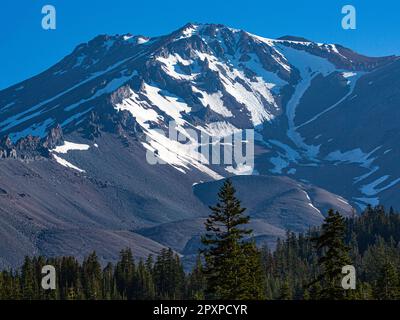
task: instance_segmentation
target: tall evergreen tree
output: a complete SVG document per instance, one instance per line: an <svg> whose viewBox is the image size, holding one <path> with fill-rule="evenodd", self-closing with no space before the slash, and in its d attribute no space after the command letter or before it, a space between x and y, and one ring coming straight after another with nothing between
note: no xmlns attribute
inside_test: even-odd
<svg viewBox="0 0 400 320"><path fill-rule="evenodd" d="M330 209L321 229L321 234L312 240L316 243L316 248L322 253L318 261L323 270L319 277L322 287L320 293L322 299L343 299L346 295L345 291L341 286L342 273L341 272L343 266L350 264L349 251L351 250L346 245L344 241L345 231L345 220L339 213Z"/></svg>
<svg viewBox="0 0 400 320"><path fill-rule="evenodd" d="M120 252L120 259L117 264L115 270L115 275L117 288L120 295L123 299L132 299L133 295L133 288L136 270L136 267L133 259L133 255L131 249L127 249Z"/></svg>
<svg viewBox="0 0 400 320"><path fill-rule="evenodd" d="M204 293L205 293L206 285L206 280L203 269L203 265L199 254L197 257L195 266L188 278L187 289L187 298L197 300L201 300L205 298Z"/></svg>
<svg viewBox="0 0 400 320"><path fill-rule="evenodd" d="M97 256L95 252L93 252L83 261L82 266L82 281L83 289L86 299L93 300L101 299L102 295L101 284L102 286L102 273L101 266L98 260Z"/></svg>
<svg viewBox="0 0 400 320"><path fill-rule="evenodd" d="M225 181L218 194L219 202L213 207L209 207L212 211L205 224L207 233L202 238L202 242L204 246L203 252L206 264L204 272L206 273L207 285L206 296L210 298L223 299L260 299L264 298L265 290L261 269L262 267L259 253L254 244L245 241L246 236L247 238L253 231L244 227L249 223L250 217L243 214L246 209L241 207L241 201L235 197L235 190L231 181L229 179Z"/></svg>
<svg viewBox="0 0 400 320"><path fill-rule="evenodd" d="M376 289L379 299L386 300L395 300L400 299L400 284L398 272L393 262L386 260L382 267L377 283Z"/></svg>

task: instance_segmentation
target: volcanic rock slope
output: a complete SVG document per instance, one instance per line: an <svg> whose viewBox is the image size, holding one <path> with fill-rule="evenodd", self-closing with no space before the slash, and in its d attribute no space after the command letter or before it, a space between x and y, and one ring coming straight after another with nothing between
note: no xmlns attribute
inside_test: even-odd
<svg viewBox="0 0 400 320"><path fill-rule="evenodd" d="M185 255L195 254L204 218L222 178L234 175L249 175L234 179L244 203L255 220L255 238L273 245L275 237L283 237L286 229L300 231L321 223L327 208L333 207L347 214L368 204L382 203L399 207L400 171L398 165L400 62L396 56L377 58L365 57L339 45L317 43L294 37L284 37L276 40L259 37L244 31L213 24L188 24L169 35L151 38L133 35L99 36L79 46L69 55L45 72L0 92L0 265L17 265L25 254L73 254L79 257L96 248L102 260L113 260L121 248L131 246L137 256L147 256L166 245ZM247 128L255 131L255 163L213 164L200 148L233 134L240 134ZM193 134L208 136L211 140L199 141ZM154 159L163 164L151 164Z"/></svg>

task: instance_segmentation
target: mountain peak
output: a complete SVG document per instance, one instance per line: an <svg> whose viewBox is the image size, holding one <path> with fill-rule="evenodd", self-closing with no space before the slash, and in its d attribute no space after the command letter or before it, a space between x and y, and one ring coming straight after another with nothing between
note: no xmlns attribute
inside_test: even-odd
<svg viewBox="0 0 400 320"><path fill-rule="evenodd" d="M312 41L302 37L289 35L285 35L285 36L280 37L276 40L284 40L298 42L310 42L310 43L314 41Z"/></svg>

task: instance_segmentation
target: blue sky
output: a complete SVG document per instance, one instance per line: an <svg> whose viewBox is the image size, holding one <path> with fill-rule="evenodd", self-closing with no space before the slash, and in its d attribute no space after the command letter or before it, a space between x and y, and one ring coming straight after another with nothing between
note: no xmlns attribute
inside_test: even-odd
<svg viewBox="0 0 400 320"><path fill-rule="evenodd" d="M76 45L89 40L99 34L119 34L128 33L155 36L169 33L189 22L206 22L221 23L267 37L273 38L285 35L296 35L320 42L340 43L361 53L374 56L396 54L400 55L400 24L399 20L400 4L399 0L299 0L295 1L273 0L232 0L228 1L212 0L192 1L186 0L142 1L130 0L44 0L0 0L0 90L45 70L73 50ZM347 4L352 4L357 10L357 30L342 30L341 25L341 8ZM43 30L41 26L42 15L41 8L47 4L54 5L57 11L57 30Z"/></svg>

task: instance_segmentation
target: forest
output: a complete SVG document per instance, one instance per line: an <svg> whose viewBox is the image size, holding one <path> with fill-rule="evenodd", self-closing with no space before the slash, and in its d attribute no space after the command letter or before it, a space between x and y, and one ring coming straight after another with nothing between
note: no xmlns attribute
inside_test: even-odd
<svg viewBox="0 0 400 320"><path fill-rule="evenodd" d="M235 194L234 186L228 179L219 192L219 202L212 208L206 223L202 244L194 268L189 272L185 272L179 255L170 249L164 249L157 255L136 261L130 248L123 249L117 262L102 266L94 251L81 262L74 257L26 257L22 266L17 270L4 270L0 272L0 300L184 300L201 300L205 299L234 300L248 299L255 300L317 300L321 299L336 300L348 299L355 300L395 300L400 298L400 215L392 209L386 210L383 206L367 207L363 213L349 218L342 217L339 212L329 211L322 226L311 228L305 234L298 234L288 231L285 239L278 239L276 248L258 247L252 240L252 231L246 227L250 219ZM56 271L56 289L44 290L41 285L43 276L41 268L46 265L53 265ZM356 288L346 290L341 286L342 268L346 265L353 265L356 271Z"/></svg>

